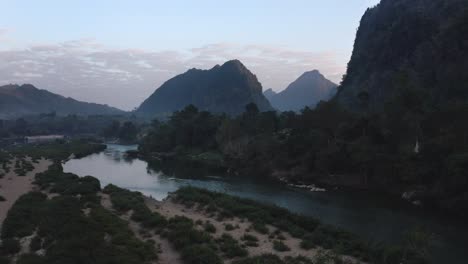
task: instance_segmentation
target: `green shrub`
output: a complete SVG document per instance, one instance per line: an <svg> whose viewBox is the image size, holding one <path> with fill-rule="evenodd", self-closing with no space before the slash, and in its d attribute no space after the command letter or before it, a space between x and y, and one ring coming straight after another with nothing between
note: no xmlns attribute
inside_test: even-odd
<svg viewBox="0 0 468 264"><path fill-rule="evenodd" d="M281 241L275 240L273 242L273 248L276 252L277 251L281 252L290 251L290 248Z"/></svg>
<svg viewBox="0 0 468 264"><path fill-rule="evenodd" d="M234 261L231 263L236 264L285 264L278 256L270 254L264 254L264 255L252 257Z"/></svg>
<svg viewBox="0 0 468 264"><path fill-rule="evenodd" d="M33 252L40 250L42 246L42 240L39 236L35 236L31 241L30 246L30 250Z"/></svg>
<svg viewBox="0 0 468 264"><path fill-rule="evenodd" d="M258 238L255 236L248 234L244 234L241 238L241 240L245 241L258 242Z"/></svg>
<svg viewBox="0 0 468 264"><path fill-rule="evenodd" d="M201 245L193 244L195 245L191 245L184 248L181 253L185 263L194 264L221 264L223 263L220 257L216 254L214 250L209 247L205 245Z"/></svg>
<svg viewBox="0 0 468 264"><path fill-rule="evenodd" d="M216 229L214 225L207 221L204 225L204 230L209 233L215 233L216 231Z"/></svg>
<svg viewBox="0 0 468 264"><path fill-rule="evenodd" d="M308 250L314 248L315 248L315 244L312 241L312 240L305 239L300 242L300 247L303 249Z"/></svg>
<svg viewBox="0 0 468 264"><path fill-rule="evenodd" d="M20 250L21 249L19 241L15 239L9 238L5 238L7 239L3 239L0 249L1 255L10 255L18 253Z"/></svg>
<svg viewBox="0 0 468 264"><path fill-rule="evenodd" d="M220 238L216 240L217 244L218 244L220 249L224 254L224 256L230 259L230 258L239 257L243 257L247 256L248 252L243 248L239 245L238 241L234 239L231 235L224 233Z"/></svg>
<svg viewBox="0 0 468 264"><path fill-rule="evenodd" d="M47 264L46 258L35 254L22 254L24 255L20 255L17 261L17 264Z"/></svg>
<svg viewBox="0 0 468 264"><path fill-rule="evenodd" d="M208 243L211 241L211 237L206 233L195 229L194 224L192 220L188 218L179 216L175 216L169 220L167 226L169 230L167 236L169 240L177 249L182 249L190 245Z"/></svg>
<svg viewBox="0 0 468 264"><path fill-rule="evenodd" d="M224 225L225 227L226 232L227 231L231 231L235 229L235 227L231 224L226 224Z"/></svg>
<svg viewBox="0 0 468 264"><path fill-rule="evenodd" d="M34 231L39 220L38 216L39 214L39 210L44 202L47 198L47 196L39 192L30 192L20 197L14 204L8 212L6 219L4 221L1 234L2 238L8 238L19 237L19 238L31 235Z"/></svg>
<svg viewBox="0 0 468 264"><path fill-rule="evenodd" d="M268 234L269 232L268 228L265 225L265 224L259 222L255 222L252 224L252 228L261 234Z"/></svg>

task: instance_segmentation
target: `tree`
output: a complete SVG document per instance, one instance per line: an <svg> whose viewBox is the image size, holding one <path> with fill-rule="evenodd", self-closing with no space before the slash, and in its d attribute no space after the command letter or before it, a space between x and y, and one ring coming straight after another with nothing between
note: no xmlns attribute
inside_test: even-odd
<svg viewBox="0 0 468 264"><path fill-rule="evenodd" d="M124 141L129 142L135 141L137 136L138 131L137 127L132 123L134 122L126 121L122 126L120 129L119 134L119 138Z"/></svg>
<svg viewBox="0 0 468 264"><path fill-rule="evenodd" d="M25 135L27 134L27 130L28 124L24 118L20 118L15 121L14 132L15 134L24 136Z"/></svg>
<svg viewBox="0 0 468 264"><path fill-rule="evenodd" d="M120 122L116 120L113 120L111 124L107 127L104 129L103 134L105 137L110 138L115 137L119 137L120 126Z"/></svg>

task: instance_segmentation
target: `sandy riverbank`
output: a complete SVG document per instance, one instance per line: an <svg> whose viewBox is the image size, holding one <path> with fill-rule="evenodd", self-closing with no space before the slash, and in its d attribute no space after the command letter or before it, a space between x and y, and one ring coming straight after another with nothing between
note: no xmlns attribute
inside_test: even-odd
<svg viewBox="0 0 468 264"><path fill-rule="evenodd" d="M17 199L22 195L34 189L34 185L32 183L36 174L42 172L46 171L52 163L51 161L44 159L38 160L38 163L32 163L34 167L33 171L27 172L25 176L18 176L14 171L13 167L15 163L15 158L10 163L10 172L6 173L4 177L0 179L0 195L4 197L7 201L0 202L0 226L6 217L8 211Z"/></svg>
<svg viewBox="0 0 468 264"><path fill-rule="evenodd" d="M246 247L250 256L259 256L265 254L275 254L282 258L290 256L295 257L302 256L312 260L316 258L318 254L323 254L327 251L318 248L306 250L301 247L301 239L295 238L286 232L280 232L283 238L282 241L290 250L282 252L276 251L273 246L273 242L278 239L271 238L269 235L275 232L278 229L267 224L268 234L263 234L256 231L252 228L252 223L247 220L236 217L220 220L217 219L216 214L211 214L199 209L195 206L188 208L184 205L176 202L170 196L162 201L160 201L147 197L144 200L148 208L153 211L157 212L169 219L175 216L184 216L191 219L195 222L208 222L215 226L216 230L212 235L215 238L219 238L225 233L230 235L235 239L240 242L242 241L241 237L246 234L252 235L258 238L258 247ZM355 263L359 262L355 258L343 255L342 260L346 263ZM236 228L232 230L226 229L228 223ZM198 229L203 230L203 225L197 225ZM231 263L233 260L225 260L225 263Z"/></svg>

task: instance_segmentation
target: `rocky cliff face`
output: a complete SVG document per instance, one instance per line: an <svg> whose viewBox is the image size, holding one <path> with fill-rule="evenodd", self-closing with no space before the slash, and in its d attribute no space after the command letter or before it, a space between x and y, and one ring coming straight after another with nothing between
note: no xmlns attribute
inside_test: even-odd
<svg viewBox="0 0 468 264"><path fill-rule="evenodd" d="M23 85L6 85L0 87L0 118L14 118L25 115L45 113L55 112L59 115L77 114L80 115L97 115L122 114L124 111L105 105L83 102L52 93L46 90L39 89L29 84Z"/></svg>
<svg viewBox="0 0 468 264"><path fill-rule="evenodd" d="M456 100L466 101L468 97L468 40L468 1L464 0L383 0L376 7L368 9L362 18L357 34L351 60L348 65L347 73L339 90L336 99L339 103L352 110L378 112L384 110L385 105L401 94L413 89L429 104L435 105Z"/></svg>
<svg viewBox="0 0 468 264"><path fill-rule="evenodd" d="M273 109L262 93L262 87L255 75L250 72L241 62L237 60L227 62L221 66L218 65L209 70L192 69L167 81L152 94L149 98L144 101L138 109L137 113L149 115L168 113L182 109L186 106L191 104L202 110L209 111L215 113L224 113L235 115L243 112L247 104L251 103L255 103L261 111L265 111Z"/></svg>

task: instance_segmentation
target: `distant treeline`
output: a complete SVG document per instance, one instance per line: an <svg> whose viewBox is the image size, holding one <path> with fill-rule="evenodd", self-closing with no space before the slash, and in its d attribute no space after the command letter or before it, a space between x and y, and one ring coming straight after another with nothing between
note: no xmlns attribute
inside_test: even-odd
<svg viewBox="0 0 468 264"><path fill-rule="evenodd" d="M79 115L74 115L60 116L53 113L47 114L33 115L11 120L0 120L0 139L39 135L57 134L68 135L89 135L120 139L126 142L131 142L136 141L138 133L144 128L146 121L133 116L117 115L91 115L87 116Z"/></svg>

